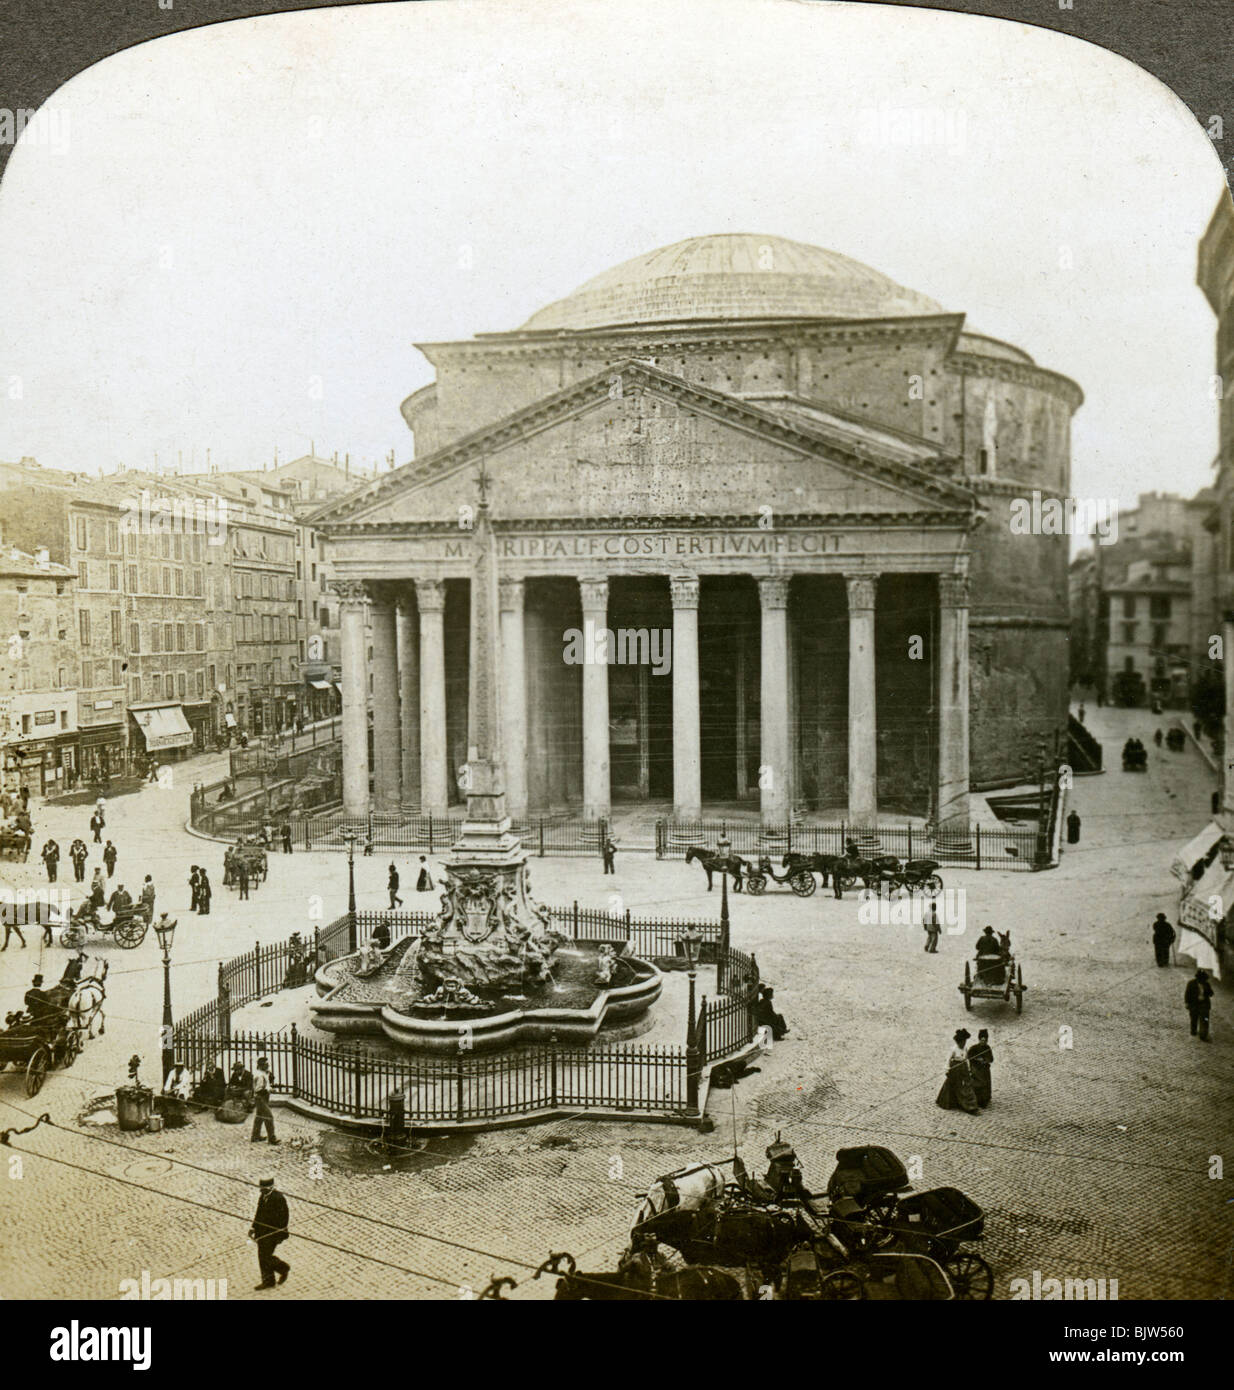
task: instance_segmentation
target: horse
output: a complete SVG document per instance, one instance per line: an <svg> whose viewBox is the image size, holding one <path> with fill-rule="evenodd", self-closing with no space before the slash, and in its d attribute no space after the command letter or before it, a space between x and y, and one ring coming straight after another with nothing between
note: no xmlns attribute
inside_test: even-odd
<svg viewBox="0 0 1234 1390"><path fill-rule="evenodd" d="M891 876L900 871L900 861L894 856L885 855L868 858L847 855L835 856L832 872L839 876L851 879L860 879L867 890L877 891L881 897L883 883L891 883Z"/></svg>
<svg viewBox="0 0 1234 1390"><path fill-rule="evenodd" d="M824 853L802 853L796 851L784 854L781 867L791 872L802 870L821 874L823 888L830 886L830 878L835 866L844 856Z"/></svg>
<svg viewBox="0 0 1234 1390"><path fill-rule="evenodd" d="M93 963L93 973L80 977L65 1004L71 1027L78 1031L85 1030L87 1038L94 1038L94 1023L98 1021L98 1035L103 1035L105 1031L105 1017L102 1006L106 995L104 982L109 968L109 961L97 957Z"/></svg>
<svg viewBox="0 0 1234 1390"><path fill-rule="evenodd" d="M682 1269L657 1271L648 1251L637 1251L624 1256L616 1271L578 1272L573 1256L566 1252L554 1252L535 1272L534 1279L544 1273L558 1274L555 1301L648 1301L658 1299L681 1301L743 1301L744 1292L741 1282L729 1271L712 1266L688 1266Z"/></svg>
<svg viewBox="0 0 1234 1390"><path fill-rule="evenodd" d="M717 851L690 845L685 854L685 862L688 864L696 860L701 863L706 873L708 892L712 890L714 872L727 872L732 874L734 882L734 891L741 892L742 870L749 872L750 868L749 862L732 853L722 857Z"/></svg>

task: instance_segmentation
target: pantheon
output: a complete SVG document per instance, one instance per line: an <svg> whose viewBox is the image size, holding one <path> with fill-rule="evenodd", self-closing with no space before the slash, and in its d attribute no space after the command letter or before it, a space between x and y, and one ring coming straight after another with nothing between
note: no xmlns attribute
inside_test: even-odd
<svg viewBox="0 0 1234 1390"><path fill-rule="evenodd" d="M1078 386L1013 345L968 328L965 317L837 252L772 236L699 236L650 252L604 272L511 331L418 345L437 375L400 407L415 440L414 459L316 514L334 563L343 629L344 808L448 813L467 757L469 580L478 478L486 488L500 569L500 699L507 800L513 816L570 809L589 818L609 815L615 803L644 801L691 821L713 806L747 803L773 824L804 807L870 826L879 814L924 814L957 831L969 824L970 792L1021 782L1039 744L1067 725L1067 536L1015 535L1007 522L1013 499L1069 495L1071 418L1083 399ZM583 645L596 659L577 660L577 635L608 632L613 643ZM649 632L670 660L647 661Z"/></svg>

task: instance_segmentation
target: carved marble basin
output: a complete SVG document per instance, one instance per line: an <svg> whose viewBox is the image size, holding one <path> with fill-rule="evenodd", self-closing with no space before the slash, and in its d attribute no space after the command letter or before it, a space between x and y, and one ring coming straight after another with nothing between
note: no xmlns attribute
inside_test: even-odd
<svg viewBox="0 0 1234 1390"><path fill-rule="evenodd" d="M315 978L320 1001L311 1006L317 1028L340 1034L383 1036L413 1051L449 1055L496 1050L520 1043L546 1041L555 1036L560 1043L585 1044L641 1018L660 996L663 980L655 965L628 954L622 955L609 985L596 985L604 942L569 941L554 954L552 981L505 992L474 990L480 1002L454 1007L429 1003L407 990L402 959L415 942L406 940L394 943L379 969L367 975L358 975L359 955L345 956L319 969Z"/></svg>

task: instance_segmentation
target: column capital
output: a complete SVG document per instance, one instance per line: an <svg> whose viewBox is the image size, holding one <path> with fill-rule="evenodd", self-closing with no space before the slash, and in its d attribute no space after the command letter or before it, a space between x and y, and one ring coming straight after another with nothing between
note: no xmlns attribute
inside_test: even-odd
<svg viewBox="0 0 1234 1390"><path fill-rule="evenodd" d="M342 607L361 608L367 602L368 592L366 584L362 581L346 580L335 580L330 582L329 587L338 598Z"/></svg>
<svg viewBox="0 0 1234 1390"><path fill-rule="evenodd" d="M967 576L948 573L938 575L939 600L941 608L967 608L969 604L969 581Z"/></svg>
<svg viewBox="0 0 1234 1390"><path fill-rule="evenodd" d="M502 612L520 612L524 609L525 601L525 581L520 578L499 578L498 584L499 590L499 607Z"/></svg>
<svg viewBox="0 0 1234 1390"><path fill-rule="evenodd" d="M778 610L787 608L790 577L786 575L758 576L758 586L761 607L766 610Z"/></svg>
<svg viewBox="0 0 1234 1390"><path fill-rule="evenodd" d="M380 581L368 581L364 585L370 605L374 607L393 607L396 597L395 593L388 584Z"/></svg>
<svg viewBox="0 0 1234 1390"><path fill-rule="evenodd" d="M845 575L849 612L873 610L875 606L877 575L873 574Z"/></svg>
<svg viewBox="0 0 1234 1390"><path fill-rule="evenodd" d="M674 610L696 610L699 605L699 579L696 575L682 574L672 574L670 578L671 602Z"/></svg>
<svg viewBox="0 0 1234 1390"><path fill-rule="evenodd" d="M585 613L595 613L606 614L608 603L609 585L607 577L587 577L578 579L582 608Z"/></svg>
<svg viewBox="0 0 1234 1390"><path fill-rule="evenodd" d="M443 580L429 579L424 580L416 579L415 583L418 607L422 614L428 612L440 613L444 611L445 601L445 584Z"/></svg>

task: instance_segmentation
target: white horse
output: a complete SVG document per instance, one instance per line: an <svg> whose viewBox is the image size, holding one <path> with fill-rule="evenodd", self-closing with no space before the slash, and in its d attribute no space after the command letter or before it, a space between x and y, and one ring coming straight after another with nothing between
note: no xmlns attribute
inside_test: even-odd
<svg viewBox="0 0 1234 1390"><path fill-rule="evenodd" d="M109 968L109 961L99 957L88 964L87 968L91 973L84 972L77 982L65 1005L71 1025L78 1032L84 1030L88 1038L95 1037L94 1026L97 1019L99 1036L105 1032L105 1017L102 1007L106 994L104 982Z"/></svg>

